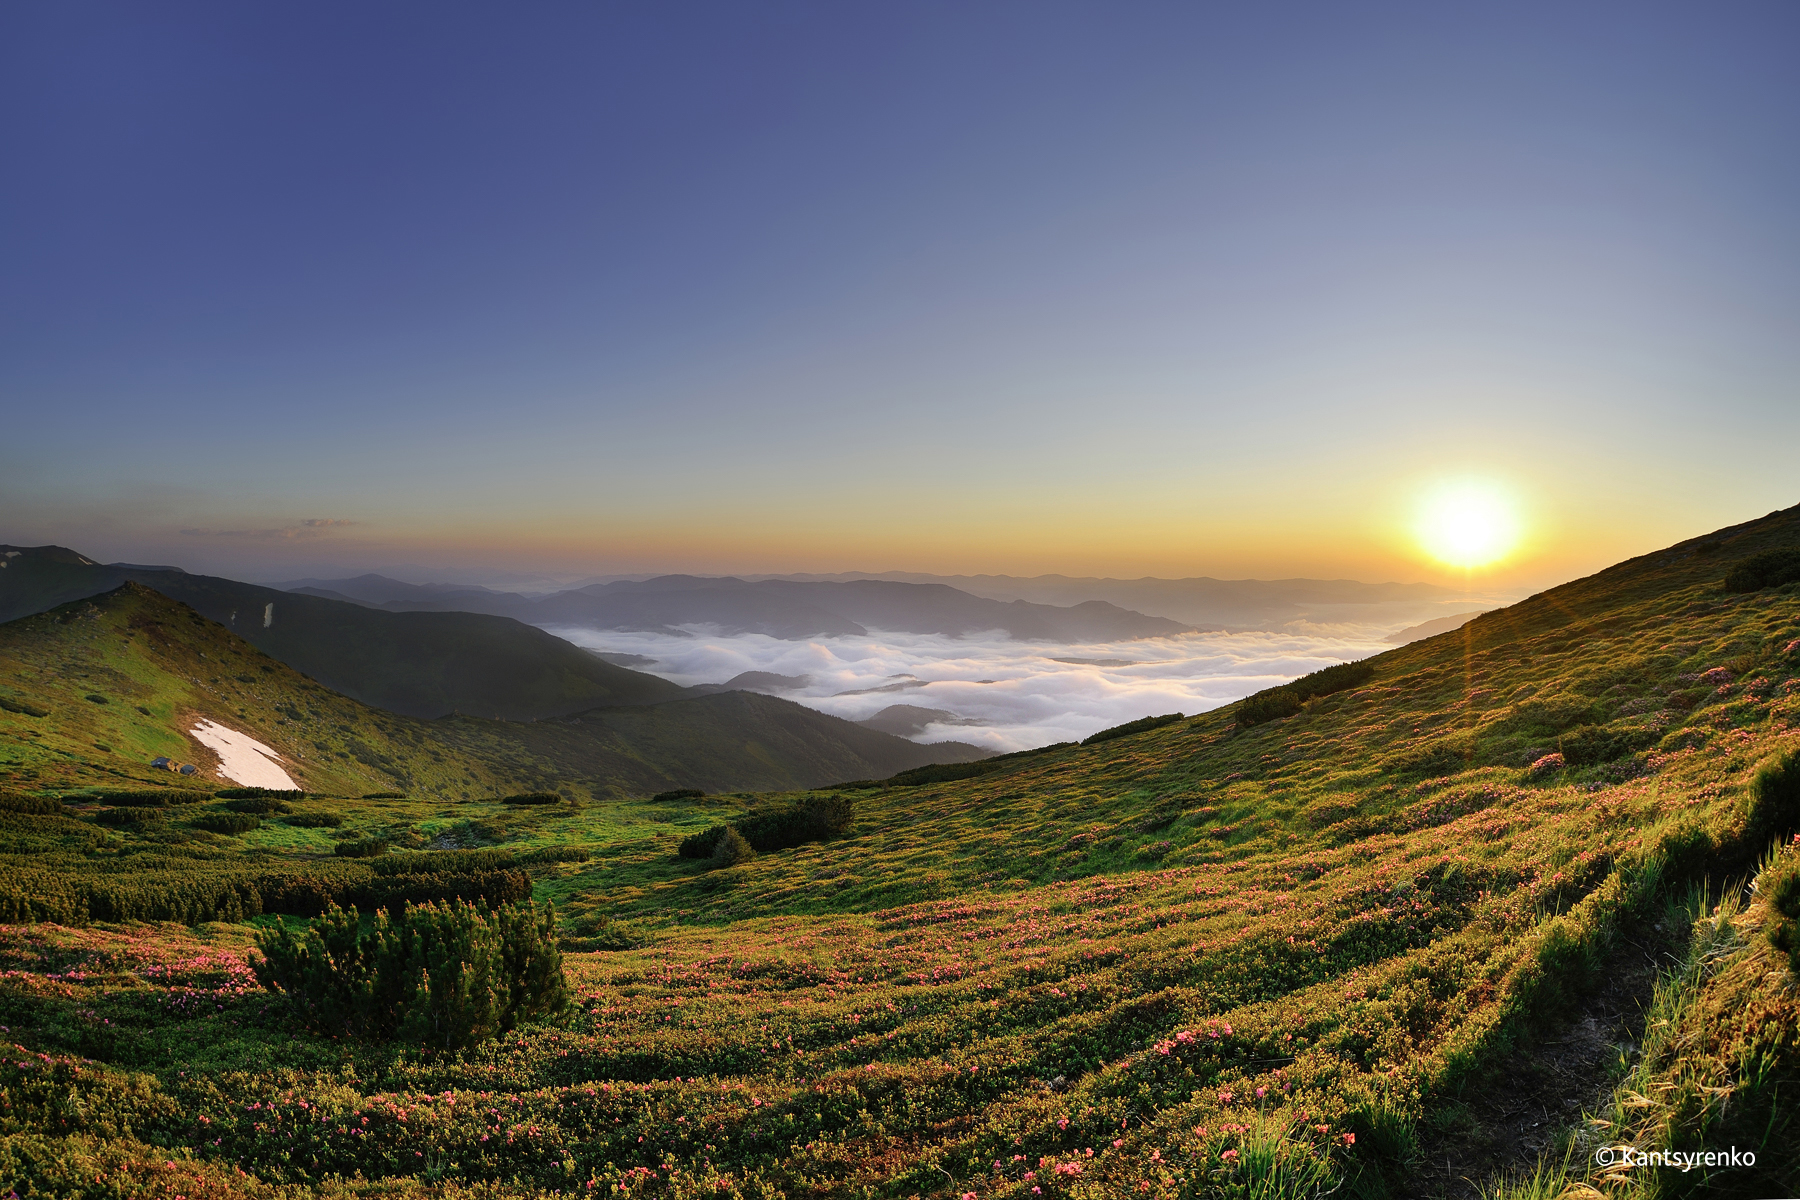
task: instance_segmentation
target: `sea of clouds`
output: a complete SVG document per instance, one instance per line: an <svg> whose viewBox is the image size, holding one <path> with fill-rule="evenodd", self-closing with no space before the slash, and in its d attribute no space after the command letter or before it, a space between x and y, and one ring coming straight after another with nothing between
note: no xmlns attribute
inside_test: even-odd
<svg viewBox="0 0 1800 1200"><path fill-rule="evenodd" d="M1289 632L1208 633L1081 645L1017 641L998 633L960 637L886 633L792 641L754 634L722 635L705 627L688 627L681 635L556 627L548 630L587 649L648 659L630 665L683 685L722 683L748 670L806 679L804 685L760 689L842 718L863 721L895 703L952 712L958 723L929 724L913 739L924 743L957 740L1004 752L1074 739L1139 717L1174 712L1197 714L1317 669L1392 649L1373 628L1336 627L1330 634Z"/></svg>

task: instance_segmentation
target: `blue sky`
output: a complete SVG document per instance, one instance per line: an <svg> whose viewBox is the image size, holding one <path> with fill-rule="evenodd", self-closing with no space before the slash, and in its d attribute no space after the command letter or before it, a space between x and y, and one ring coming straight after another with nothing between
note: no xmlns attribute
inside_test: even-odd
<svg viewBox="0 0 1800 1200"><path fill-rule="evenodd" d="M1488 479L1515 497L1532 535L1501 573L1536 584L1797 501L1791 447L1800 441L1800 73L1791 68L1800 12L1789 5L315 5L23 4L0 10L0 380L12 450L0 486L0 539L266 577L329 566L419 562L556 570L908 570L1443 578L1405 535L1416 496L1445 477Z"/></svg>

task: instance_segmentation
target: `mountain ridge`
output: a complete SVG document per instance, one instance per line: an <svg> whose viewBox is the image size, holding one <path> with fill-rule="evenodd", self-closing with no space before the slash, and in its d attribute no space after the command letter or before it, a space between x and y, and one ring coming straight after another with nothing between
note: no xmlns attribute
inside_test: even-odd
<svg viewBox="0 0 1800 1200"><path fill-rule="evenodd" d="M300 672L185 604L130 579L116 589L0 625L0 658L12 667L0 687L0 729L25 757L0 771L15 786L61 780L65 787L120 779L167 784L169 775L148 765L158 755L207 765L198 779L219 783L215 757L193 738L189 726L203 718L256 738L281 753L307 789L355 793L399 785L448 799L472 797L471 788L575 790L600 798L643 796L672 788L699 787L709 791L809 787L836 779L981 758L988 752L962 743L918 744L773 697L740 692L678 698L647 705L596 707L536 721L502 721L455 713L429 721L367 706Z"/></svg>

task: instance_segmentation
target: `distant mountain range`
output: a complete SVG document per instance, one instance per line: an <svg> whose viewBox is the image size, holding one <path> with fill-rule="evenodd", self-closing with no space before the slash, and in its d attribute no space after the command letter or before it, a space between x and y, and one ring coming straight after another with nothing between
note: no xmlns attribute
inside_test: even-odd
<svg viewBox="0 0 1800 1200"><path fill-rule="evenodd" d="M1016 638L1056 641L1115 640L1190 631L1243 631L1338 625L1404 627L1512 600L1431 585L1308 579L1248 580L979 575L948 576L895 572L886 574L764 575L718 578L681 575L596 581L547 595L504 592L474 585L406 583L373 573L346 579L299 579L268 586L396 610L489 612L541 625L579 625L587 628L664 631L683 624L715 624L725 632L759 632L781 637L827 636L870 629L958 634L1001 628Z"/></svg>
<svg viewBox="0 0 1800 1200"><path fill-rule="evenodd" d="M799 582L848 582L874 580L946 585L978 597L1007 602L1019 600L1046 605L1068 605L1083 601L1103 601L1132 611L1159 616L1205 630L1277 630L1299 623L1318 625L1347 624L1404 626L1443 615L1448 606L1460 603L1465 609L1485 600L1487 608L1513 597L1492 598L1429 584L1371 583L1339 579L1224 580L1207 577L1118 579L1097 577L978 575L941 576L893 571L881 574L751 576Z"/></svg>
<svg viewBox="0 0 1800 1200"><path fill-rule="evenodd" d="M1121 640L1193 632L1191 625L1163 617L1148 616L1096 598L1062 605L980 597L944 584L883 580L828 581L754 580L677 575L595 584L543 597L442 584L414 585L372 574L341 580L297 580L275 585L292 593L361 604L393 612L474 612L506 616L540 626L680 633L683 626L709 625L726 634L756 633L782 639L865 634L872 630L955 636L1000 629L1014 639L1071 643Z"/></svg>

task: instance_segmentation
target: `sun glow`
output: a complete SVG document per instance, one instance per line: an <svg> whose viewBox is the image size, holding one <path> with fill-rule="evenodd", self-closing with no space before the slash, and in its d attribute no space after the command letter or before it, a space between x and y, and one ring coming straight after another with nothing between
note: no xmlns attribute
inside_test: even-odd
<svg viewBox="0 0 1800 1200"><path fill-rule="evenodd" d="M1489 483L1462 481L1438 487L1426 495L1421 504L1416 531L1421 546L1435 559L1467 570L1491 565L1506 557L1520 540L1521 524L1513 501L1503 490Z"/></svg>

